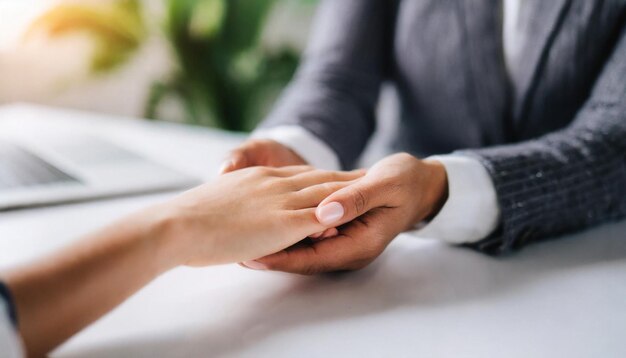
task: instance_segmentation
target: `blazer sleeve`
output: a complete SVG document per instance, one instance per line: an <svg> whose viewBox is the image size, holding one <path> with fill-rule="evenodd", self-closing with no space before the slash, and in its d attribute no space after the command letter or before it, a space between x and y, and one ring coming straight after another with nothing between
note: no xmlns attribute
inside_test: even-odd
<svg viewBox="0 0 626 358"><path fill-rule="evenodd" d="M375 129L375 111L391 48L391 31L394 19L393 2L385 0L327 0L320 3L314 22L312 36L302 62L293 80L281 97L274 109L261 125L262 129L283 125L297 125L304 128L327 144L338 156L343 168L352 167Z"/></svg>
<svg viewBox="0 0 626 358"><path fill-rule="evenodd" d="M500 229L496 234L471 246L485 252L495 254L504 253L534 241L626 217L626 29L623 29L614 49L599 76L588 99L569 126L537 139L510 145L464 151L480 160L490 174L496 190L501 213Z"/></svg>

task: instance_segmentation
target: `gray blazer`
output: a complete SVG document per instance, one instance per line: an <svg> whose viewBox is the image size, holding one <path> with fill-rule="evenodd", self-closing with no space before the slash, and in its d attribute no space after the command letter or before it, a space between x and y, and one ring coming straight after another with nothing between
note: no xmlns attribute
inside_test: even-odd
<svg viewBox="0 0 626 358"><path fill-rule="evenodd" d="M388 80L397 87L402 107L401 130L397 137L396 148L421 156L454 152L472 156L481 161L492 177L499 199L502 223L495 234L473 246L488 253L506 252L532 241L626 217L626 0L523 0L528 4L521 15L523 36L527 39L518 62L510 65L510 77L505 68L502 40L502 3L497 0L326 0L320 6L309 48L295 79L263 126L297 124L307 129L334 149L344 167L352 167L375 129L374 115L381 84Z"/></svg>

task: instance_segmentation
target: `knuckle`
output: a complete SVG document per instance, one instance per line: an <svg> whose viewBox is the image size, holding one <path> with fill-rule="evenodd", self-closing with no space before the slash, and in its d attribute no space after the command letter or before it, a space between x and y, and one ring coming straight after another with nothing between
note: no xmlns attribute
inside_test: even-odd
<svg viewBox="0 0 626 358"><path fill-rule="evenodd" d="M271 176L271 169L267 167L262 167L258 166L260 167L253 167L252 170L255 175L260 177L264 177Z"/></svg>
<svg viewBox="0 0 626 358"><path fill-rule="evenodd" d="M283 227L287 227L302 226L307 225L314 224L318 222L317 218L315 214L315 209L308 209L304 210L292 211L288 214L282 216L281 223ZM286 200L284 205L289 206L288 200Z"/></svg>
<svg viewBox="0 0 626 358"><path fill-rule="evenodd" d="M352 191L352 202L354 207L355 213L359 214L363 212L364 212L365 209L367 204L367 198L364 192L361 188L354 188Z"/></svg>
<svg viewBox="0 0 626 358"><path fill-rule="evenodd" d="M292 192L297 193L298 189L297 183L293 179L289 177L282 177L276 172L270 171L270 175L274 176L275 180L272 181L271 186L276 189L282 192Z"/></svg>
<svg viewBox="0 0 626 358"><path fill-rule="evenodd" d="M394 155L397 159L398 159L410 161L416 159L414 156L406 152L401 152Z"/></svg>
<svg viewBox="0 0 626 358"><path fill-rule="evenodd" d="M338 189L338 185L334 183L322 183L324 184L320 184L320 190L324 196L335 191Z"/></svg>
<svg viewBox="0 0 626 358"><path fill-rule="evenodd" d="M404 187L402 183L400 182L395 178L389 178L384 181L383 186L385 188L388 193L393 194L401 193L404 191Z"/></svg>
<svg viewBox="0 0 626 358"><path fill-rule="evenodd" d="M328 180L335 181L339 181L343 179L346 175L343 173L332 171L327 171L326 176L327 174Z"/></svg>
<svg viewBox="0 0 626 358"><path fill-rule="evenodd" d="M283 178L281 181L283 189L290 192L296 194L294 195L298 195L298 192L300 188L297 184L296 182L287 178Z"/></svg>

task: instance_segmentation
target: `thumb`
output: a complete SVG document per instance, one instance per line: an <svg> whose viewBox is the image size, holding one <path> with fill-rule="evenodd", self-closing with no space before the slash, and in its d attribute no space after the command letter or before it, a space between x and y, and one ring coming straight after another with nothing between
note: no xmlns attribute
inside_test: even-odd
<svg viewBox="0 0 626 358"><path fill-rule="evenodd" d="M364 214L370 210L381 205L384 198L383 190L378 190L378 186L370 181L359 181L354 184L337 191L329 196L320 203L316 210L316 217L321 224L329 227L334 226L338 226L350 221Z"/></svg>
<svg viewBox="0 0 626 358"><path fill-rule="evenodd" d="M239 149L230 153L229 157L224 161L220 168L219 173L223 174L238 170L249 166L247 157L245 149Z"/></svg>

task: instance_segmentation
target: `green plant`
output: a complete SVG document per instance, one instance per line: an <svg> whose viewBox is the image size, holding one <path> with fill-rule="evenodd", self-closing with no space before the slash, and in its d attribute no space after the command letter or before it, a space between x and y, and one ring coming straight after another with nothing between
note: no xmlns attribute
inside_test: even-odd
<svg viewBox="0 0 626 358"><path fill-rule="evenodd" d="M239 131L252 129L268 111L269 107L292 76L299 60L298 50L286 47L270 50L261 44L260 37L264 30L267 15L277 3L298 2L315 4L315 0L162 0L165 7L164 28L178 65L166 79L158 80L151 86L144 110L145 117L155 119L168 119L163 112L163 103L173 99L182 108L185 122ZM150 29L145 20L146 16L142 0L112 0L82 3L76 0L67 0L57 3L32 23L24 38L40 34L53 38L75 33L83 33L93 39L94 45L91 60L91 71L96 74L108 73L123 65L144 43Z"/></svg>
<svg viewBox="0 0 626 358"><path fill-rule="evenodd" d="M294 49L285 48L273 53L265 49L258 42L267 15L276 1L270 0L167 0L166 32L170 40L180 67L168 80L155 83L151 90L145 113L148 118L159 118L159 107L164 99L173 97L183 104L187 122L218 127L230 130L250 130L267 111L267 107L293 75L298 62L298 55Z"/></svg>

